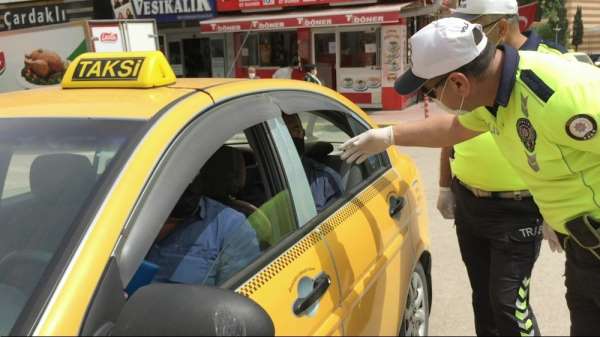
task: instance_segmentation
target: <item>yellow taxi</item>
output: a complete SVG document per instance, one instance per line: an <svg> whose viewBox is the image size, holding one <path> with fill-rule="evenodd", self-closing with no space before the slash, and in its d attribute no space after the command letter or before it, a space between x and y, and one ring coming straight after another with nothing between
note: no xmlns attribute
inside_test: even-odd
<svg viewBox="0 0 600 337"><path fill-rule="evenodd" d="M340 144L374 126L367 115L347 99L328 89L300 81L217 79L177 79L161 52L85 54L70 64L61 87L0 94L0 326L0 335L340 335L426 335L431 301L431 260L424 194L419 174L412 160L393 149L362 164L352 166L340 160Z"/></svg>

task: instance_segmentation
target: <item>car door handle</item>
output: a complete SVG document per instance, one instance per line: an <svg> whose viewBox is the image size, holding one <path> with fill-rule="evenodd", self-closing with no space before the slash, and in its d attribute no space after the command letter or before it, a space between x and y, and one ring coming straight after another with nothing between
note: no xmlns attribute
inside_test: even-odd
<svg viewBox="0 0 600 337"><path fill-rule="evenodd" d="M397 215L403 210L406 204L406 199L403 197L398 197L392 196L390 199L390 208L389 212L391 217L395 217Z"/></svg>
<svg viewBox="0 0 600 337"><path fill-rule="evenodd" d="M295 315L299 316L303 314L307 311L321 299L325 294L329 288L331 284L331 279L329 275L323 273L317 277L314 281L313 290L305 297L300 298L296 300L293 306L293 311Z"/></svg>

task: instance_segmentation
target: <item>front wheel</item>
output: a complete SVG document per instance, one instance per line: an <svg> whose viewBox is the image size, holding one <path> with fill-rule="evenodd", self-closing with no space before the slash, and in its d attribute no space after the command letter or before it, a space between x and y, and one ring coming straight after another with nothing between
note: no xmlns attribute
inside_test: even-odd
<svg viewBox="0 0 600 337"><path fill-rule="evenodd" d="M429 320L429 290L427 278L424 271L423 267L420 262L416 267L411 276L408 292L407 300L400 332L400 336L428 336Z"/></svg>

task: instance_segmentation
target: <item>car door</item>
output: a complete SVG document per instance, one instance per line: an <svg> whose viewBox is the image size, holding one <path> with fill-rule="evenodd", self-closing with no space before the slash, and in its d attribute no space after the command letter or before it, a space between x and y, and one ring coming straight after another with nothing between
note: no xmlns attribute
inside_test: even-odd
<svg viewBox="0 0 600 337"><path fill-rule="evenodd" d="M396 335L399 330L406 296L408 278L414 265L414 252L409 233L409 223L412 216L412 211L408 196L409 186L391 166L387 154L377 155L361 165L349 166L341 161L339 146L351 137L367 130L369 124L356 113L331 99L313 94L297 92L281 92L270 94L286 113L300 115L306 132L304 157L310 157L326 167L324 172L336 171L342 179L342 194L330 203L310 222L321 229L334 256L340 284L342 301L339 312L343 319L343 326L345 335ZM327 153L318 153L328 146Z"/></svg>
<svg viewBox="0 0 600 337"><path fill-rule="evenodd" d="M271 126L281 122L281 110L267 97L261 94L231 99L197 115L186 127L178 132L156 166L130 217L102 282L90 307L82 330L83 334L103 333L114 319L120 301L118 296L139 274L160 238L165 225L199 172L203 172L208 164L223 147L234 148L248 156L249 150L255 160L245 173L247 180L260 179L263 184L245 183L250 189L261 185L265 194L260 202L247 191L239 191L237 204L256 204L256 211L270 226L270 238L257 255L251 258L232 275L214 284L200 283L206 286L216 286L237 292L253 300L265 309L273 321L277 335L331 335L340 334L341 321L335 310L339 307L340 298L334 263L321 232L316 228L301 226L317 214L313 205L300 202L311 194L306 186L290 188L283 166L298 159L289 156L289 149L273 146L283 141L280 134L271 132ZM193 104L180 104L171 114L190 114L177 109L193 109ZM222 212L239 215L241 211L232 212L229 206ZM252 214L245 219L253 226ZM253 227L258 237L261 230L257 227ZM238 179L230 175L229 179Z"/></svg>

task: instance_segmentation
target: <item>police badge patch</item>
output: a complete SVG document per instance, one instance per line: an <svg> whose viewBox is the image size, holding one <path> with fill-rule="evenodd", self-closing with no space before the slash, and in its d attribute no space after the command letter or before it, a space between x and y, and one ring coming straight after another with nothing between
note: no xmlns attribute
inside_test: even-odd
<svg viewBox="0 0 600 337"><path fill-rule="evenodd" d="M593 117L588 115L580 114L573 117L567 122L566 127L566 131L569 136L574 139L579 141L583 141L592 139L597 133L597 123Z"/></svg>
<svg viewBox="0 0 600 337"><path fill-rule="evenodd" d="M528 152L533 153L535 150L537 138L537 133L529 120L530 119L522 118L517 121L517 132L523 144L528 151Z"/></svg>

